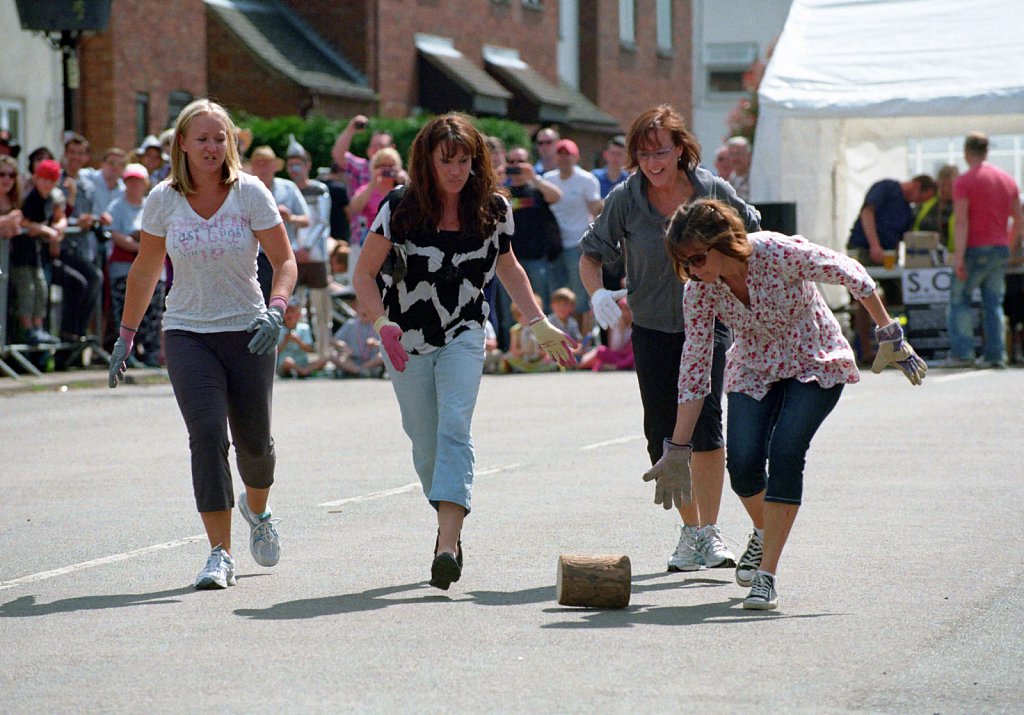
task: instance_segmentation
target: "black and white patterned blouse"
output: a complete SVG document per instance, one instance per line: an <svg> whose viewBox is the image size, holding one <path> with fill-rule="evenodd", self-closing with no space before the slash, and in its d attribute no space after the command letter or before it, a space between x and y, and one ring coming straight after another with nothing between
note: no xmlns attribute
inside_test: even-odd
<svg viewBox="0 0 1024 715"><path fill-rule="evenodd" d="M489 306L482 290L494 276L499 255L509 252L514 228L511 207L504 197L495 194L494 200L502 203L501 216L492 235L485 238L449 231L417 231L409 235L392 235L390 225L392 210L401 199L397 189L382 203L370 230L388 239L394 246L392 253L400 256L399 264L404 263L404 269L396 270L386 269L381 272L383 303L389 319L403 329L402 345L411 354L425 354L444 346L465 330L482 328L489 314Z"/></svg>

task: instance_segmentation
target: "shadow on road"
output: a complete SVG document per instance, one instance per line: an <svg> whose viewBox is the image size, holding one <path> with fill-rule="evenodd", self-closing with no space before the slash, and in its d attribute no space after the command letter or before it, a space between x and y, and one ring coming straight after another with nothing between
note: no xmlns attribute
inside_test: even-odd
<svg viewBox="0 0 1024 715"><path fill-rule="evenodd" d="M63 599L46 603L37 603L35 595L23 596L4 604L0 604L0 618L15 618L41 616L79 611L98 610L136 606L168 604L181 602L174 597L196 592L193 586L139 594L118 594L85 596Z"/></svg>

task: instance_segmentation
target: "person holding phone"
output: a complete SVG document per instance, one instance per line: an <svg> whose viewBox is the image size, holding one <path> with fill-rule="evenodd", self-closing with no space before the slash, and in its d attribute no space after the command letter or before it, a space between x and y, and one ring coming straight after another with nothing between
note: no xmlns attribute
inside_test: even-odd
<svg viewBox="0 0 1024 715"><path fill-rule="evenodd" d="M365 219L364 226L370 226L376 216L381 202L399 182L399 176L402 171L402 158L393 147L385 147L378 150L370 161L371 177L370 182L358 190L350 202L350 212L353 217L361 216ZM352 235L353 241L356 245L361 245L365 237L365 230L363 235Z"/></svg>

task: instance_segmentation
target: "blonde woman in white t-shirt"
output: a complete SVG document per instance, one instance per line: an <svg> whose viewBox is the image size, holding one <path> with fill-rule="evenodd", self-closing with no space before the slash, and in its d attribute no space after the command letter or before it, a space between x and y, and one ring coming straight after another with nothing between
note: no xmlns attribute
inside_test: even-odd
<svg viewBox="0 0 1024 715"><path fill-rule="evenodd" d="M189 436L195 498L212 550L194 585L201 589L225 588L235 583L231 541L231 524L234 494L228 457L229 435L235 446L238 469L247 491L239 496L239 510L250 526L250 549L256 562L264 566L274 566L280 557L280 542L267 501L274 476L275 452L270 430L270 411L276 348L283 330L283 313L296 283L296 264L278 208L268 189L255 177L242 173L236 143L237 129L222 106L202 98L185 107L176 123L171 153L171 175L151 191L143 213L139 251L128 276L120 333L110 360L110 388L123 380L127 355L162 270L165 254L174 266L174 287L168 296L163 321L167 369ZM260 245L275 268L269 308L264 304L256 273L256 257Z"/></svg>

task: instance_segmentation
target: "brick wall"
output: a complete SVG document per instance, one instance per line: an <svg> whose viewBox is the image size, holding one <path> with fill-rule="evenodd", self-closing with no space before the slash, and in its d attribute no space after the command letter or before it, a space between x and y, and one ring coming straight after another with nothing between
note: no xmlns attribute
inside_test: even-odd
<svg viewBox="0 0 1024 715"><path fill-rule="evenodd" d="M115 4L108 30L100 35L84 39L80 49L82 85L79 95L79 127L92 144L94 164L108 146L118 146L130 150L138 145L135 125L137 92L149 94L149 123L146 133L157 134L166 127L168 116L168 95L174 91L183 91L199 97L206 94L206 37L203 31L206 13L203 0L138 0Z"/></svg>

